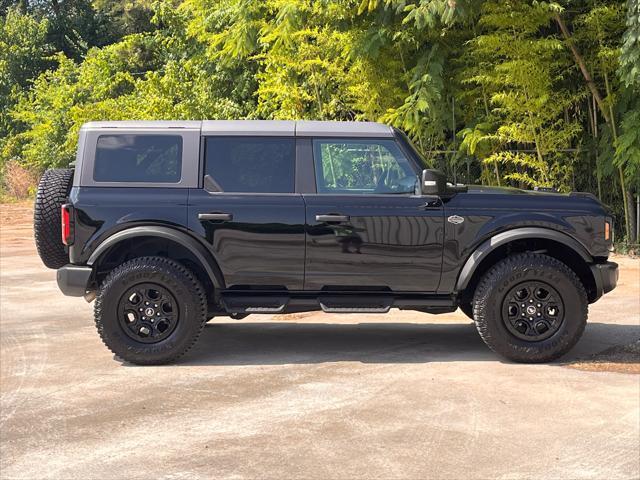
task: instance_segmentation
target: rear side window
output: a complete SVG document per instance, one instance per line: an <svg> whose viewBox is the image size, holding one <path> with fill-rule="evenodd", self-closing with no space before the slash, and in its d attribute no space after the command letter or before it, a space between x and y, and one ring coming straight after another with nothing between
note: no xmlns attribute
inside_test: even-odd
<svg viewBox="0 0 640 480"><path fill-rule="evenodd" d="M143 135L120 134L116 135L99 135L97 142L93 176L95 182L135 182L158 183L178 183L181 178L183 142L180 135Z"/></svg>
<svg viewBox="0 0 640 480"><path fill-rule="evenodd" d="M205 175L209 175L223 192L274 193L294 193L295 143L294 138L286 137L236 137L207 137L206 145Z"/></svg>

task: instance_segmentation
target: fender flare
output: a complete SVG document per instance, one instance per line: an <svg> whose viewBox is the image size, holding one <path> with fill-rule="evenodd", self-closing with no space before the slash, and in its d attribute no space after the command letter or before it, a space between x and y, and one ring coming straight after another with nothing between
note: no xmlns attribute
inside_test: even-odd
<svg viewBox="0 0 640 480"><path fill-rule="evenodd" d="M216 289L224 289L225 285L223 276L214 258L208 250L198 241L187 234L170 227L158 226L139 226L129 228L118 232L112 235L97 246L88 259L87 264L93 268L94 264L99 261L100 257L112 247L125 240L138 237L157 237L172 241L181 245L188 249L196 258L201 264Z"/></svg>
<svg viewBox="0 0 640 480"><path fill-rule="evenodd" d="M466 288L476 269L485 258L495 249L505 244L519 239L530 238L541 238L555 241L564 245L570 248L578 254L587 263L593 263L593 258L582 244L568 235L558 231L545 228L535 227L524 227L510 230L497 234L480 244L467 259L458 277L455 290L459 292Z"/></svg>

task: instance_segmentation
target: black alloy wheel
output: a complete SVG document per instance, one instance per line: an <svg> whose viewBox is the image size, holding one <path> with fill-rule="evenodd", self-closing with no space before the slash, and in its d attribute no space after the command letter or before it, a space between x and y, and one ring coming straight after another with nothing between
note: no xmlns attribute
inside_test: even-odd
<svg viewBox="0 0 640 480"><path fill-rule="evenodd" d="M564 319L564 309L562 299L556 289L544 282L531 281L520 284L512 288L507 294L503 302L502 315L503 322L512 335L522 340L534 342L548 338L558 331Z"/></svg>
<svg viewBox="0 0 640 480"><path fill-rule="evenodd" d="M179 311L178 304L174 296L165 288L160 285L152 283L142 283L127 290L120 300L118 308L118 318L125 333L134 340L144 343L157 343L169 337L176 327L179 320Z"/></svg>

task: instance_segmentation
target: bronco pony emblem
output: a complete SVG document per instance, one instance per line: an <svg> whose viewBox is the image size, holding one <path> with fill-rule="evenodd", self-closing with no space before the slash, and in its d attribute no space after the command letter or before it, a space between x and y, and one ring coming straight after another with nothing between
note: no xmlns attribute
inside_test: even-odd
<svg viewBox="0 0 640 480"><path fill-rule="evenodd" d="M454 224L459 224L464 222L464 218L460 216L456 215L451 215L453 216L449 216L447 220L451 223Z"/></svg>

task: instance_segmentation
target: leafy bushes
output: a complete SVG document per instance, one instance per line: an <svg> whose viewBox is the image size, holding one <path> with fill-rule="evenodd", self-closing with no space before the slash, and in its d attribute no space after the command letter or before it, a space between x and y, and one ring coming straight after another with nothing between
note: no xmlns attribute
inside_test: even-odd
<svg viewBox="0 0 640 480"><path fill-rule="evenodd" d="M410 1L346 0L311 1L307 0L162 0L94 1L88 9L88 0L67 0L68 21L34 1L24 12L11 7L0 24L0 101L3 107L0 119L0 162L15 159L39 171L49 166L63 166L73 159L78 130L84 121L111 119L154 119L253 118L362 120L382 121L401 128L411 136L430 163L460 181L518 187L552 186L563 191L578 190L593 191L618 214L619 235L633 239L633 199L640 189L640 71L637 66L640 23L640 0L586 2L531 2L524 0L414 0ZM72 46L51 33L74 31ZM94 26L91 32L79 27L78 17Z"/></svg>

